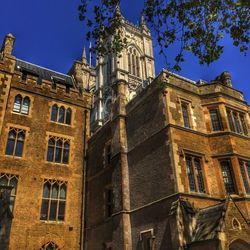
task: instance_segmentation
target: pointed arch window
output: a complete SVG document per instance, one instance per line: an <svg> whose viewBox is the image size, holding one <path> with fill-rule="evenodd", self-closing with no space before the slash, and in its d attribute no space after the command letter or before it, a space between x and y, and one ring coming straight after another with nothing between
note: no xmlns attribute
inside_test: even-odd
<svg viewBox="0 0 250 250"><path fill-rule="evenodd" d="M69 163L70 147L70 140L68 139L58 137L54 136L50 136L49 139L48 144L47 157L47 161L52 162L67 164Z"/></svg>
<svg viewBox="0 0 250 250"><path fill-rule="evenodd" d="M66 111L66 122L65 120L66 124L70 125L71 123L71 117L72 111L69 107Z"/></svg>
<svg viewBox="0 0 250 250"><path fill-rule="evenodd" d="M128 67L129 73L135 76L140 77L140 55L138 51L134 48L129 48L128 53Z"/></svg>
<svg viewBox="0 0 250 250"><path fill-rule="evenodd" d="M49 242L45 244L39 249L42 250L60 250L60 248L53 242Z"/></svg>
<svg viewBox="0 0 250 250"><path fill-rule="evenodd" d="M25 130L11 127L9 131L8 137L5 154L8 155L12 155L20 157L22 156L24 144L25 138Z"/></svg>
<svg viewBox="0 0 250 250"><path fill-rule="evenodd" d="M15 96L15 98L13 107L12 111L16 113L20 113L26 115L30 114L29 113L30 105L30 98L27 96L24 97L24 98L19 94Z"/></svg>
<svg viewBox="0 0 250 250"><path fill-rule="evenodd" d="M65 124L69 125L71 124L72 114L72 110L71 108L67 108L67 110L64 106L60 106L60 107L56 104L54 104L51 109L51 121Z"/></svg>
<svg viewBox="0 0 250 250"><path fill-rule="evenodd" d="M43 191L43 195L42 200L41 211L40 220L49 221L64 221L65 217L66 196L67 190L67 182L55 180L47 179L44 180Z"/></svg>
<svg viewBox="0 0 250 250"><path fill-rule="evenodd" d="M11 174L3 173L1 173L0 176L0 185L5 186L11 186L12 188L10 196L10 206L9 206L11 211L13 212L14 208L14 207L16 196L17 187L18 181L19 176Z"/></svg>

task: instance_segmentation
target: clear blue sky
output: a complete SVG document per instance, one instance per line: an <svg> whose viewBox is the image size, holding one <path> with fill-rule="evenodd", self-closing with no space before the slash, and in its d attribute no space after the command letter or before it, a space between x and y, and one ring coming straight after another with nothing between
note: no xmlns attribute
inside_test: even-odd
<svg viewBox="0 0 250 250"><path fill-rule="evenodd" d="M84 45L89 46L85 41L86 28L78 19L77 7L80 0L8 0L6 1L1 1L0 28L0 40L2 41L4 37L7 33L12 33L16 38L14 53L16 57L46 67L62 72L67 73L72 64L73 60L80 57ZM234 87L244 92L246 99L250 105L250 77L248 73L250 69L250 55L245 56L239 52L237 48L233 47L229 38L225 42L225 51L220 60L209 66L200 66L197 59L189 54L186 61L183 65L183 69L179 74L192 80L196 80L203 79L208 81L213 79L222 72L226 70L231 72ZM124 16L130 21L137 23L140 18L140 13L144 0L122 0L122 4L121 9ZM156 72L159 73L164 66L164 58L159 57L158 53L159 49L155 41L154 52L156 63ZM169 54L173 55L176 51L170 51Z"/></svg>

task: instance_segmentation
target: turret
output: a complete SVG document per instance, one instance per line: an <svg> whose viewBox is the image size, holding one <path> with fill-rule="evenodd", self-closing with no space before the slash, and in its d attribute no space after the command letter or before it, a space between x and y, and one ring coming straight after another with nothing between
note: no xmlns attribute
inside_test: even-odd
<svg viewBox="0 0 250 250"><path fill-rule="evenodd" d="M8 34L4 39L2 46L1 51L4 55L12 55L13 48L15 40L15 38L12 34Z"/></svg>

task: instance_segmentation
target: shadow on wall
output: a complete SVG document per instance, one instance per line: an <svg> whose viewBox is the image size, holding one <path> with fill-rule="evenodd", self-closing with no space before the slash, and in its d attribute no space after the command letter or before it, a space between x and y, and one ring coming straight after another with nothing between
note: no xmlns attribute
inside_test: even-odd
<svg viewBox="0 0 250 250"><path fill-rule="evenodd" d="M8 250L9 248L9 240L13 215L10 209L10 196L12 188L11 186L0 186L0 242L1 250Z"/></svg>
<svg viewBox="0 0 250 250"><path fill-rule="evenodd" d="M238 239L234 241L230 244L229 249L230 250L250 250L250 244L249 244L246 242L242 240Z"/></svg>

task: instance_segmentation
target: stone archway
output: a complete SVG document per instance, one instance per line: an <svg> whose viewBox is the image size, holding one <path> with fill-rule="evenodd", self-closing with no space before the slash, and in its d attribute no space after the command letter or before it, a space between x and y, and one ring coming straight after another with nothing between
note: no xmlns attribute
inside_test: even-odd
<svg viewBox="0 0 250 250"><path fill-rule="evenodd" d="M234 241L230 244L229 249L230 250L250 250L250 244L243 240L239 239L238 239Z"/></svg>

